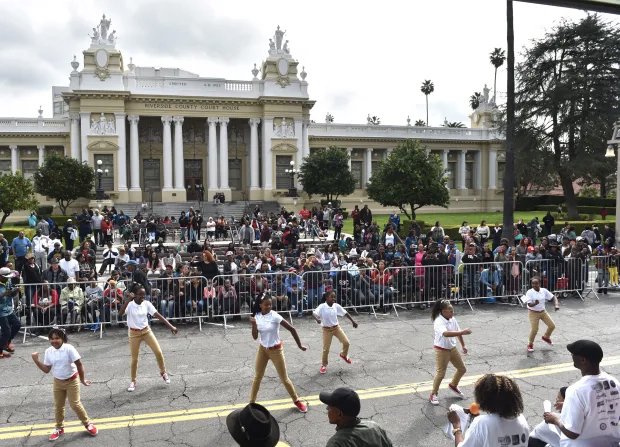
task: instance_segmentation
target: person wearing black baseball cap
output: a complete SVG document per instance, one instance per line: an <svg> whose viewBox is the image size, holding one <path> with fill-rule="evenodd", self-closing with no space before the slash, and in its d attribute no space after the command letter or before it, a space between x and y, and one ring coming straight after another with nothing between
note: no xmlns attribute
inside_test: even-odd
<svg viewBox="0 0 620 447"><path fill-rule="evenodd" d="M360 400L358 395L352 388L338 388L332 392L320 391L319 400L327 405L327 412L329 423L336 425L336 432L328 441L326 447L342 447L346 446L365 447L392 447L392 443L388 437L386 432L375 422L370 420L362 420L358 417L361 407Z"/></svg>
<svg viewBox="0 0 620 447"><path fill-rule="evenodd" d="M616 445L620 439L620 382L615 378L600 370L600 364L603 358L603 351L599 344L590 340L578 340L567 345L567 349L571 353L574 365L582 373L582 378L567 388L565 400L560 414L549 412L545 412L543 416L546 423L555 425L561 430L561 447L605 447Z"/></svg>

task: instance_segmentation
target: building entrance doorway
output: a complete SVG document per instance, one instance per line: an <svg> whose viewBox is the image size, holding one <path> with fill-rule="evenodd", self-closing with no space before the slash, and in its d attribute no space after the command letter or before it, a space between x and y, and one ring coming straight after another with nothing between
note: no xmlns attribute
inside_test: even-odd
<svg viewBox="0 0 620 447"><path fill-rule="evenodd" d="M162 198L161 189L161 174L160 159L143 159L143 197L142 199L144 203L161 202Z"/></svg>
<svg viewBox="0 0 620 447"><path fill-rule="evenodd" d="M184 170L185 186L187 190L187 201L193 201L204 200L205 187L203 180L203 164L201 159L184 159Z"/></svg>

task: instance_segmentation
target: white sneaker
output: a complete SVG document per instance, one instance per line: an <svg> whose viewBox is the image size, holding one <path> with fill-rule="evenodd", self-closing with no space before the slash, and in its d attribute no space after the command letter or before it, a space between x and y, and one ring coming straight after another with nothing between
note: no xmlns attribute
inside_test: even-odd
<svg viewBox="0 0 620 447"><path fill-rule="evenodd" d="M131 392L135 391L136 386L135 382L132 381L129 385L127 389L128 392Z"/></svg>
<svg viewBox="0 0 620 447"><path fill-rule="evenodd" d="M436 406L439 405L439 401L437 395L433 394L431 394L429 398L429 401L431 404Z"/></svg>
<svg viewBox="0 0 620 447"><path fill-rule="evenodd" d="M168 372L164 372L164 373L160 375L166 384L170 384L171 382L169 377L167 373Z"/></svg>

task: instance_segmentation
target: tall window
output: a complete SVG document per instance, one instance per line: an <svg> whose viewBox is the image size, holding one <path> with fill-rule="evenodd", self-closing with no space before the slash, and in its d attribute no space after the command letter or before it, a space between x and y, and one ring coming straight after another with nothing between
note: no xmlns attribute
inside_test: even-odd
<svg viewBox="0 0 620 447"><path fill-rule="evenodd" d="M451 189L456 189L456 178L458 174L457 169L457 162L455 161L449 161L448 164L448 170L449 176L448 174L447 180L448 188Z"/></svg>
<svg viewBox="0 0 620 447"><path fill-rule="evenodd" d="M109 192L114 191L114 175L113 154L95 154L94 156L95 164L99 160L103 161L102 162L101 166L97 165L95 169L100 169L105 172L106 168L108 171L108 173L103 175L101 184L104 191ZM95 181L98 182L97 176Z"/></svg>
<svg viewBox="0 0 620 447"><path fill-rule="evenodd" d="M505 162L501 161L497 163L497 176L496 187L502 189L503 189L504 174L505 168Z"/></svg>
<svg viewBox="0 0 620 447"><path fill-rule="evenodd" d="M473 189L475 182L475 156L471 151L466 154L466 161L465 184L466 189Z"/></svg>
<svg viewBox="0 0 620 447"><path fill-rule="evenodd" d="M363 181L363 162L361 161L356 161L352 160L351 163L351 172L355 181L355 188L358 189L362 189Z"/></svg>
<svg viewBox="0 0 620 447"><path fill-rule="evenodd" d="M11 165L11 160L0 160L0 175L9 174L12 172Z"/></svg>
<svg viewBox="0 0 620 447"><path fill-rule="evenodd" d="M291 168L290 162L292 161L292 156L284 155L276 155L276 189L288 189L292 187L291 180L291 175L285 172L286 170Z"/></svg>
<svg viewBox="0 0 620 447"><path fill-rule="evenodd" d="M21 165L22 163L22 173L24 177L28 179L32 179L34 174L38 168L38 160L22 160ZM10 165L9 168L10 170Z"/></svg>
<svg viewBox="0 0 620 447"><path fill-rule="evenodd" d="M229 159L229 185L232 190L242 191L242 163L240 159Z"/></svg>

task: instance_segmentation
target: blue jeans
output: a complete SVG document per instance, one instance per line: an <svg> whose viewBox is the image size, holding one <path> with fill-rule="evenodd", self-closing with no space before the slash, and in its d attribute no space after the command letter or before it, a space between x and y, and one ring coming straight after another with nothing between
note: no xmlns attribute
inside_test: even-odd
<svg viewBox="0 0 620 447"><path fill-rule="evenodd" d="M307 296L309 310L318 307L323 295L324 291L324 287L320 286L319 288L307 289Z"/></svg>
<svg viewBox="0 0 620 447"><path fill-rule="evenodd" d="M291 291L287 292L287 295L292 306L295 306L299 314L302 310L304 302L303 295L303 291L299 290L295 292Z"/></svg>
<svg viewBox="0 0 620 447"><path fill-rule="evenodd" d="M160 307L161 313L164 317L169 318L175 317L174 316L174 308L175 304L173 299L161 299L160 302Z"/></svg>

